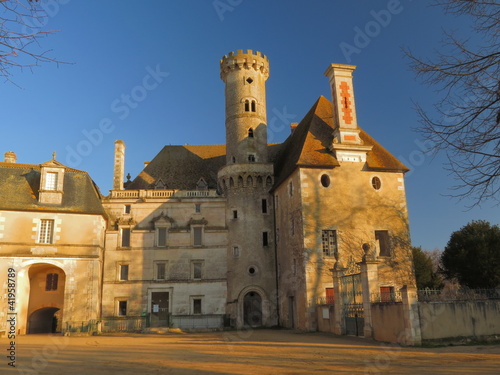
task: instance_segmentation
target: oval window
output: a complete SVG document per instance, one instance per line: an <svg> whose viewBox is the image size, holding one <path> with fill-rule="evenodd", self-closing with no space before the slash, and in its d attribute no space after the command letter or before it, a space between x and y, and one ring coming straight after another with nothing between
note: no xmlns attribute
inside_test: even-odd
<svg viewBox="0 0 500 375"><path fill-rule="evenodd" d="M330 186L330 178L327 174L323 174L320 180L323 187L325 187L325 188Z"/></svg>
<svg viewBox="0 0 500 375"><path fill-rule="evenodd" d="M372 185L375 190L379 190L381 187L381 182L380 178L375 176L375 177L372 178Z"/></svg>

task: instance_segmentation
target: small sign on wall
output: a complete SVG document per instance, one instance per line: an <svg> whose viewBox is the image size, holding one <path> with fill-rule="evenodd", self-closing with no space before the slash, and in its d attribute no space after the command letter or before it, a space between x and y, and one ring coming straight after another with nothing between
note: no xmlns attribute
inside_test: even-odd
<svg viewBox="0 0 500 375"><path fill-rule="evenodd" d="M328 307L324 307L322 310L323 319L329 319L329 309Z"/></svg>

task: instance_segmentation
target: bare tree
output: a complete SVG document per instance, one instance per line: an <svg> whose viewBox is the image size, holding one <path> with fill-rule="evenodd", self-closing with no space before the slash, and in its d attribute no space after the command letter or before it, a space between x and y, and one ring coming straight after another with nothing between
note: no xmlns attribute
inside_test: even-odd
<svg viewBox="0 0 500 375"><path fill-rule="evenodd" d="M443 47L433 59L422 59L414 56L409 50L404 51L410 59L411 67L424 82L435 87L441 97L435 105L436 114L431 110L416 105L421 125L418 131L428 140L433 152L444 152L448 160L447 167L457 180L452 196L460 198L471 198L474 206L488 200L499 201L500 183L500 52L499 44L500 20L500 3L496 0L435 0L435 5L442 6L447 13L471 17L476 40L472 48L470 40L461 40L450 32L445 32L445 39Z"/></svg>
<svg viewBox="0 0 500 375"><path fill-rule="evenodd" d="M44 37L54 32L41 30L48 23L48 16L44 9L37 0L0 0L0 74L7 81L12 82L11 77L13 68L26 69L31 69L41 63L50 62L60 63L61 62L49 56L50 50L43 50L38 43L40 38Z"/></svg>

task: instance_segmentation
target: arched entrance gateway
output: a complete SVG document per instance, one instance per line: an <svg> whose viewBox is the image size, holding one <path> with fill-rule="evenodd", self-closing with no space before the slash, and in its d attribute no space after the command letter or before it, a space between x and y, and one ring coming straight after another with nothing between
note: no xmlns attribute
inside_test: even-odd
<svg viewBox="0 0 500 375"><path fill-rule="evenodd" d="M61 325L64 302L65 274L62 269L50 264L43 263L32 265L29 270L30 291L29 298L28 311L27 334L44 333L53 333L61 331Z"/></svg>
<svg viewBox="0 0 500 375"><path fill-rule="evenodd" d="M262 299L258 292L251 291L245 295L244 300L243 308L244 312L243 317L244 315L244 325L254 327L262 326L263 319L262 318Z"/></svg>
<svg viewBox="0 0 500 375"><path fill-rule="evenodd" d="M42 308L37 310L30 315L28 323L28 334L45 333L54 333L59 331L57 326L60 326L58 317L56 312L61 311L57 308L49 307L47 308Z"/></svg>

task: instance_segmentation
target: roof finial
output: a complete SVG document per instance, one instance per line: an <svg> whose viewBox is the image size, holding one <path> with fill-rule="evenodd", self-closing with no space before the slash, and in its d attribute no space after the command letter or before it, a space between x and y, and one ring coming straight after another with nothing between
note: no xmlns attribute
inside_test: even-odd
<svg viewBox="0 0 500 375"><path fill-rule="evenodd" d="M57 155L55 150L52 154L53 161L54 160L56 160L56 157Z"/></svg>

